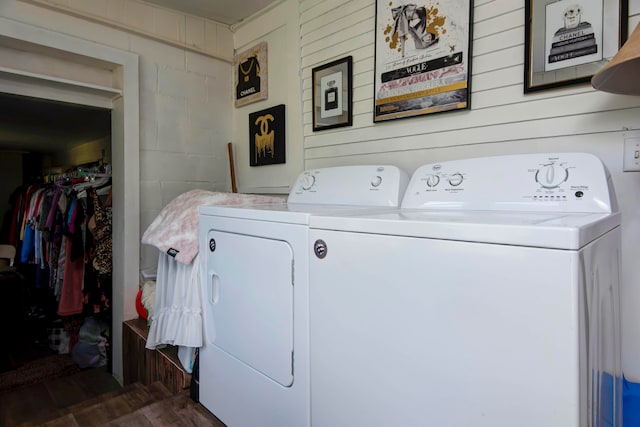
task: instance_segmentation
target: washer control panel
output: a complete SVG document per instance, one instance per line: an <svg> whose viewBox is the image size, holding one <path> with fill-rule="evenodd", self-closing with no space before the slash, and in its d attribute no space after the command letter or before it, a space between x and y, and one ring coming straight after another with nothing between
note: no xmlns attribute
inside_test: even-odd
<svg viewBox="0 0 640 427"><path fill-rule="evenodd" d="M409 180L408 174L397 167L389 165L356 165L308 170L299 175L290 192L287 203L302 203L396 207L400 206L403 197Z"/></svg>
<svg viewBox="0 0 640 427"><path fill-rule="evenodd" d="M611 212L618 209L609 174L599 157L586 153L543 153L475 158L427 164L418 168L411 178L402 203L402 208L444 208L461 209L578 212Z"/></svg>

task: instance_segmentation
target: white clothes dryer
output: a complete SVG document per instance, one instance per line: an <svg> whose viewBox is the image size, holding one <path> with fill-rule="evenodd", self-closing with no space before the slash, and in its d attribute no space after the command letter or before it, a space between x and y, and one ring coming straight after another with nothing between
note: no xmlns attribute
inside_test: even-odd
<svg viewBox="0 0 640 427"><path fill-rule="evenodd" d="M313 427L366 426L593 427L622 426L622 385L619 307L620 215L608 172L597 157L582 153L510 155L422 165L413 175L399 211L351 215L331 214L310 217L310 246L318 254L310 260L311 411Z"/></svg>
<svg viewBox="0 0 640 427"><path fill-rule="evenodd" d="M286 203L255 206L201 207L199 222L205 344L199 352L199 398L201 403L230 427L245 426L303 427L310 425L308 307L308 223L311 213L348 212L398 208L409 179L408 175L396 167L386 166L353 166L317 169L302 173L293 186Z"/></svg>

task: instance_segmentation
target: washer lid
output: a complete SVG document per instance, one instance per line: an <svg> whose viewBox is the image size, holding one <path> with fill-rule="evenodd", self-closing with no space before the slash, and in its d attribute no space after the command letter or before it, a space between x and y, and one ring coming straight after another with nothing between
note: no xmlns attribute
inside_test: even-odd
<svg viewBox="0 0 640 427"><path fill-rule="evenodd" d="M357 215L324 215L312 216L309 223L311 228L354 232L452 240L574 250L582 247L612 229L620 225L620 214L516 212L480 211L447 211L405 210Z"/></svg>

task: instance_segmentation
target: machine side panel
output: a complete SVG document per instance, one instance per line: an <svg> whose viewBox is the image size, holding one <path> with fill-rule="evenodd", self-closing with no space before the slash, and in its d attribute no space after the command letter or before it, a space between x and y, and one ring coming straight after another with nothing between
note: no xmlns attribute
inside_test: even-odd
<svg viewBox="0 0 640 427"><path fill-rule="evenodd" d="M620 279L619 274L621 249L620 242L621 229L618 227L584 248L580 257L585 286L580 289L584 295L580 309L581 323L581 353L580 368L581 400L585 407L582 412L584 419L582 425L621 427L623 422L622 405L623 398L622 379L620 307Z"/></svg>

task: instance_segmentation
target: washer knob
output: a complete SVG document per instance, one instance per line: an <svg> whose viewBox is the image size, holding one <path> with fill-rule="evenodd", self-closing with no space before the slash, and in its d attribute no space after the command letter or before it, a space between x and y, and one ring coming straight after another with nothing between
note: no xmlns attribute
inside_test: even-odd
<svg viewBox="0 0 640 427"><path fill-rule="evenodd" d="M435 187L440 181L440 177L437 175L429 175L427 178L427 185L430 187Z"/></svg>
<svg viewBox="0 0 640 427"><path fill-rule="evenodd" d="M551 189L559 186L568 179L568 170L561 166L553 163L541 167L536 173L535 180L544 188Z"/></svg>
<svg viewBox="0 0 640 427"><path fill-rule="evenodd" d="M309 190L315 183L315 177L312 175L307 175L303 177L302 184L302 189L305 190Z"/></svg>
<svg viewBox="0 0 640 427"><path fill-rule="evenodd" d="M371 184L374 187L378 187L382 182L382 178L381 176L377 176L372 179Z"/></svg>
<svg viewBox="0 0 640 427"><path fill-rule="evenodd" d="M464 178L463 178L462 174L458 173L455 173L449 177L449 184L452 186L458 186L462 183Z"/></svg>

